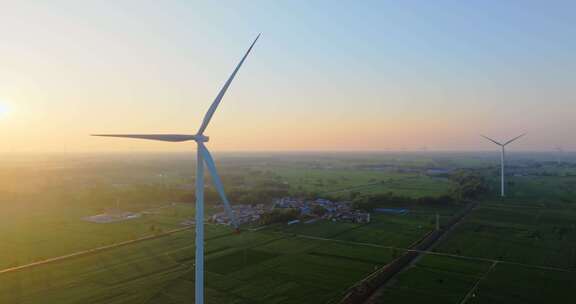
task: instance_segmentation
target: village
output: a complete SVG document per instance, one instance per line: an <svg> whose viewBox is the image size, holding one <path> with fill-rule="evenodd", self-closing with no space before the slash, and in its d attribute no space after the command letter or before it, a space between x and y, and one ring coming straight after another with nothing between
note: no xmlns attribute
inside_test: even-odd
<svg viewBox="0 0 576 304"><path fill-rule="evenodd" d="M234 212L239 224L243 224L258 223L265 214L271 213L277 210L283 211L292 210L296 210L299 218L291 220L285 223L290 225L300 223L311 223L321 219L339 222L366 223L370 223L370 213L354 210L350 202L336 202L325 199L308 200L290 197L285 197L276 200L272 205L268 207L263 204L249 205L237 205L231 206ZM213 215L210 219L213 223L225 225L230 225L230 220L225 212L220 212Z"/></svg>

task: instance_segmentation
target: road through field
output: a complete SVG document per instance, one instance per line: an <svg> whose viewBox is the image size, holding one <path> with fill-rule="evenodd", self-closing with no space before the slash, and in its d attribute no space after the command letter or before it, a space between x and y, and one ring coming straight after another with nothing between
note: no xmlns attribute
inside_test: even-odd
<svg viewBox="0 0 576 304"><path fill-rule="evenodd" d="M312 236L304 235L285 234L285 235L308 239L326 241L354 245L373 247L385 249L389 249L408 252L415 252L421 254L440 256L474 261L514 265L543 270L558 271L563 272L576 273L576 271L568 269L541 265L529 264L506 261L502 260L468 256L425 250L421 250L399 247L382 245L370 243L349 241L336 239Z"/></svg>
<svg viewBox="0 0 576 304"><path fill-rule="evenodd" d="M186 226L188 227L179 228L158 234L150 235L116 243L95 248L89 249L60 256L46 259L27 264L0 270L0 275L7 273L14 272L51 263L54 263L78 257L102 252L103 251L109 250L136 243L154 239L170 235L179 232L191 229L194 226Z"/></svg>

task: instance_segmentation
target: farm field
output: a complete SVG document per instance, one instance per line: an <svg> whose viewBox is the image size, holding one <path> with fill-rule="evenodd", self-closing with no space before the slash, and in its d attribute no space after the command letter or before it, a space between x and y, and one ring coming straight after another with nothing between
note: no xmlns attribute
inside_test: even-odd
<svg viewBox="0 0 576 304"><path fill-rule="evenodd" d="M397 275L381 292L377 298L376 303L460 303L465 298L467 294L490 268L491 264L486 262L460 259L442 256L426 255L411 267Z"/></svg>
<svg viewBox="0 0 576 304"><path fill-rule="evenodd" d="M511 200L502 202L482 201L479 206L462 225L456 228L451 237L437 247L438 251L447 253L501 260L512 262L570 269L576 269L576 208L570 205L560 204L543 206L536 204L515 202Z"/></svg>
<svg viewBox="0 0 576 304"><path fill-rule="evenodd" d="M283 232L278 226L256 231L246 231L239 235L231 234L227 227L207 225L207 289L208 303L324 303L338 300L346 289L379 267L383 266L402 251L383 247L390 246L402 246L415 240L420 234L407 234L402 237L386 239L385 235L375 239L373 246L348 242L348 234L360 229L373 229L372 234L376 236L381 224L395 231L407 230L415 226L430 227L427 220L417 215L411 220L409 215L380 216L373 224L364 225L324 222L291 226ZM193 230L172 235L88 256L81 257L11 273L0 274L0 303L37 303L41 299L43 303L185 303L193 296ZM385 217L406 217L387 222Z"/></svg>
<svg viewBox="0 0 576 304"><path fill-rule="evenodd" d="M562 303L567 303L573 299L573 294L576 287L576 273L551 270L536 269L518 265L498 264L480 283L475 297L471 298L468 303Z"/></svg>
<svg viewBox="0 0 576 304"><path fill-rule="evenodd" d="M398 275L381 290L374 303L564 303L572 297L571 293L576 287L576 206L562 201L553 202L546 194L550 193L552 198L556 188L538 188L530 191L539 191L541 195L529 200L522 195L504 199L494 198L481 201L476 209L444 239L432 251L441 255L426 254ZM547 177L532 178L526 185L523 180L515 179L515 190L531 187Z"/></svg>
<svg viewBox="0 0 576 304"><path fill-rule="evenodd" d="M81 218L99 213L83 206L60 206L51 203L48 208L41 205L31 206L10 212L0 213L0 241L2 245L0 252L0 269L17 266L78 251L90 249L182 227L181 222L193 216L193 207L189 204L183 204L169 205L154 209L138 218L112 223L102 224L89 222Z"/></svg>
<svg viewBox="0 0 576 304"><path fill-rule="evenodd" d="M367 194L389 193L389 192L410 197L437 196L444 194L451 189L451 184L446 178L435 178L413 173L404 173L380 171L361 169L329 168L320 169L316 168L296 168L274 167L270 170L284 180L294 189L301 191L314 192L324 195L329 195L333 197L348 198L351 192L359 192Z"/></svg>
<svg viewBox="0 0 576 304"><path fill-rule="evenodd" d="M1 163L0 180L4 181L0 186L0 269L26 264L36 261L124 241L181 227L182 222L193 217L193 192L187 188L193 183L191 165L180 166L186 156L174 156L164 157L151 155L124 157L85 156L69 159L60 157L35 159L27 158ZM298 176L310 176L301 184L311 184L318 179L324 180L331 176L340 182L336 187L338 196L348 199L351 191L363 194L372 194L378 191L387 192L394 190L378 182L367 187L355 188L350 186L373 182L375 180L385 180L397 190L411 192L414 197L445 193L450 186L446 179L434 179L424 176L356 169L351 163L331 159L322 164L336 167L332 170L314 169L308 164L318 156L307 158L292 157L287 166L282 158L229 156L223 159L223 178L228 188L255 189L261 183L285 179L298 182ZM116 223L100 224L87 222L81 218L115 210L118 204L121 210L134 212L151 211L141 217ZM207 209L208 214L219 211L215 204L208 204ZM416 180L420 181L423 191L419 192L409 189L420 186L413 184ZM323 188L333 191L327 182L325 187L315 186L310 190L318 191ZM271 200L260 201L256 195L253 203L271 204ZM265 169L259 170L262 159L270 163ZM341 237L352 240L359 239L349 233ZM299 183L289 185L291 190L297 190ZM413 238L421 233L407 231ZM186 199L186 203L173 203ZM388 232L386 237L391 237L392 233ZM328 229L327 234L334 233Z"/></svg>
<svg viewBox="0 0 576 304"><path fill-rule="evenodd" d="M423 257L417 263L401 273L379 293L372 303L563 303L572 298L573 291L576 286L576 272L556 269L543 269L525 265L519 265L502 262L498 263L494 262L434 255L430 254Z"/></svg>
<svg viewBox="0 0 576 304"><path fill-rule="evenodd" d="M432 303L527 303L560 298L574 286L573 280L576 263L576 210L570 188L575 180L570 167L545 166L546 176L537 174L530 162L520 163L517 169L527 165L534 176L512 176L509 180L510 197L504 200L495 197L493 188L470 215L432 250L451 256L425 255L391 281L380 295L385 302ZM180 166L183 158L150 157L130 159L93 159L74 162L58 160L44 163L38 169L34 162L6 168L0 174L0 229L0 270L40 260L156 234L183 227L180 223L193 217L192 165ZM262 227L257 224L248 224L240 235L233 235L228 227L207 224L207 296L210 303L336 303L352 285L403 253L405 249L435 228L437 213L443 225L463 207L458 203L416 203L388 202L381 207L408 208L407 214L371 213L372 223L360 224L320 220L306 224L287 225L280 223ZM188 303L193 297L194 232L190 230L59 262L7 273L0 273L0 303ZM405 156L378 155L334 156L226 156L221 160L222 174L226 189L234 199L271 205L271 195L312 194L350 201L353 197L387 193L412 198L442 196L452 192L454 185L446 176L428 176L425 169L461 165L473 168L487 177L492 187L497 186L497 178L488 158L469 158L462 156L453 161L443 154L425 156L414 154ZM84 217L111 211L116 209L146 213L140 218L105 224L85 222ZM222 211L216 197L207 195L207 215ZM400 172L403 166L416 172ZM14 174L22 183L12 182ZM537 290L532 285L544 286Z"/></svg>
<svg viewBox="0 0 576 304"><path fill-rule="evenodd" d="M572 203L576 202L576 175L564 176L566 169L560 169L556 168L556 170L548 169L542 169L551 174L550 176L526 176L516 177L514 181L509 186L514 194L514 199L516 200L540 203ZM571 174L575 174L576 172L571 172Z"/></svg>

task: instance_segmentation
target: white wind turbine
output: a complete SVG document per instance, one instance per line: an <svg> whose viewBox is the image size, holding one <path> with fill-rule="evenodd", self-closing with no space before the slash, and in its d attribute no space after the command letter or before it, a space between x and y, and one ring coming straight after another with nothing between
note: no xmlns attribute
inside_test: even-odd
<svg viewBox="0 0 576 304"><path fill-rule="evenodd" d="M501 143L490 138L486 136L482 135L481 136L490 141L501 147L501 197L505 197L505 146L513 142L521 137L525 135L525 133L511 139L504 143Z"/></svg>
<svg viewBox="0 0 576 304"><path fill-rule="evenodd" d="M564 150L562 146L556 144L555 149L557 152L557 157L556 155L557 160L556 161L557 165L561 164L561 163L563 160Z"/></svg>
<svg viewBox="0 0 576 304"><path fill-rule="evenodd" d="M238 225L232 209L224 191L222 182L218 174L212 157L204 143L208 141L209 137L205 136L204 132L218 106L235 76L254 46L260 35L260 33L255 39L243 57L221 89L205 115L200 127L195 135L167 134L96 134L92 136L117 137L141 139L174 142L195 141L197 145L196 188L196 203L195 226L196 237L195 242L196 251L195 256L195 304L204 304L204 163L207 166L217 191L221 198L226 212L234 228L238 231Z"/></svg>

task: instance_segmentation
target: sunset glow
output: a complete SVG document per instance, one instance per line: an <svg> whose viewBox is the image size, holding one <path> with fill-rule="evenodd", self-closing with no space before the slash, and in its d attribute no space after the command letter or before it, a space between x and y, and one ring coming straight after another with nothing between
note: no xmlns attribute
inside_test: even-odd
<svg viewBox="0 0 576 304"><path fill-rule="evenodd" d="M224 8L208 3L175 2L162 7L166 14L159 14L155 4L125 1L111 10L106 4L66 1L61 5L14 3L2 15L3 46L0 50L0 95L16 96L14 104L19 110L0 126L0 133L12 151L81 151L186 151L187 145L94 139L87 134L113 132L151 132L188 133L196 131L200 120L251 38L262 31L261 40L228 92L207 133L215 139L209 145L214 150L416 150L426 147L431 150L474 150L492 148L477 135L483 133L506 138L525 131L531 135L517 145L517 150L549 150L576 128L573 87L575 43L567 38L574 34L574 21L569 8L535 3L501 4L496 11L482 3L451 4L453 14L444 14L433 4L382 3L371 7L358 6L309 4L294 2L273 5L267 2L232 3ZM5 120L10 104L1 103L0 114ZM547 10L539 22L534 22L535 13ZM576 149L576 142L563 143L566 149ZM491 25L478 30L474 22ZM549 34L542 38L543 27Z"/></svg>

